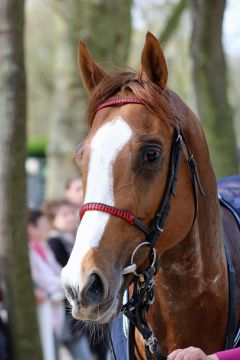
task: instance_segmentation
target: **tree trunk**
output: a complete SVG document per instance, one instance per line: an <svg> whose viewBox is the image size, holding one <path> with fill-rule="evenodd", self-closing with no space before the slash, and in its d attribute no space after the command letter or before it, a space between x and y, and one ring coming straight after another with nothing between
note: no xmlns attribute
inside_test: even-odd
<svg viewBox="0 0 240 360"><path fill-rule="evenodd" d="M193 28L191 43L191 53L193 61L193 75L198 109L201 121L206 133L212 160L216 173L217 177L222 177L238 172L236 141L234 134L233 113L227 97L227 72L226 65L222 43L222 27L223 17L226 1L222 0L209 1L207 0L191 0L190 3L192 12Z"/></svg>
<svg viewBox="0 0 240 360"><path fill-rule="evenodd" d="M132 0L124 0L120 2L113 0L87 1L75 0L54 1L59 15L58 31L59 29L59 44L57 52L57 58L55 90L54 108L50 122L51 126L49 138L48 157L47 198L51 198L58 197L63 195L64 187L67 179L76 174L77 170L74 164L73 159L76 146L82 141L86 133L86 125L84 119L87 97L82 85L80 78L77 60L77 50L80 39L85 41L89 47L92 53L98 61L113 62L121 66L126 64L129 48L131 29L131 12L130 14Z"/></svg>
<svg viewBox="0 0 240 360"><path fill-rule="evenodd" d="M23 36L24 24L24 0L2 0L0 8L0 205L0 276L3 277L6 288L6 296L9 319L12 355L13 360L35 360L42 359L35 310L35 302L32 289L32 283L29 266L26 227L26 199L25 166L26 126L26 89L25 80Z"/></svg>

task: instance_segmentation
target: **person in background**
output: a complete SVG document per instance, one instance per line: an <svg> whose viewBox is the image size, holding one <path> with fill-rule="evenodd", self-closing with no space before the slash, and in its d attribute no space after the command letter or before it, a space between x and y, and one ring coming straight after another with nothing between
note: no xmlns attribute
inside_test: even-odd
<svg viewBox="0 0 240 360"><path fill-rule="evenodd" d="M69 179L66 183L65 188L64 198L71 203L74 207L76 220L78 225L79 225L80 221L79 216L79 210L83 203L83 194L82 179L79 177L74 177Z"/></svg>
<svg viewBox="0 0 240 360"><path fill-rule="evenodd" d="M239 360L240 358L240 348L222 351L211 355L206 355L201 349L194 347L187 347L189 348L175 350L170 354L168 355L167 360Z"/></svg>
<svg viewBox="0 0 240 360"><path fill-rule="evenodd" d="M65 198L75 206L75 207L79 209L83 202L83 192L82 181L80 177L75 177L68 180L65 187Z"/></svg>
<svg viewBox="0 0 240 360"><path fill-rule="evenodd" d="M76 221L75 206L66 199L51 201L45 203L44 208L47 216L50 223L51 229L48 242L61 268L65 266L68 260L74 244L78 222ZM65 298L65 320L63 329L61 343L68 349L74 360L88 360L93 358L92 354L91 354L88 342L88 338L80 323L74 319L69 311L70 306Z"/></svg>
<svg viewBox="0 0 240 360"><path fill-rule="evenodd" d="M63 328L65 312L64 311L64 294L60 280L61 268L57 262L53 253L48 243L49 229L49 224L47 218L41 210L29 210L28 223L29 254L32 276L37 307L37 313L41 340L44 357L44 360L53 360L58 359L58 353L60 337Z"/></svg>
<svg viewBox="0 0 240 360"><path fill-rule="evenodd" d="M48 242L54 254L57 261L62 268L66 265L72 250L74 244L78 223L75 214L75 209L71 202L65 199L60 199L46 202L44 206L45 212L50 224L50 229Z"/></svg>

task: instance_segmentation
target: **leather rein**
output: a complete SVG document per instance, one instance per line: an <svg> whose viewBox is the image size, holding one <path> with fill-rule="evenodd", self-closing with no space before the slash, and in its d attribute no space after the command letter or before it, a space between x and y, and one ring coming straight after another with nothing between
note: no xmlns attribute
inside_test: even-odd
<svg viewBox="0 0 240 360"><path fill-rule="evenodd" d="M127 303L123 305L121 311L129 320L129 326L128 353L129 360L135 359L134 352L134 347L135 343L134 336L134 329L137 328L144 340L146 356L148 360L152 359L152 356L159 360L165 360L166 356L161 353L159 344L147 322L146 317L149 307L154 301L154 286L155 288L154 276L158 270L158 264L155 246L164 230L164 227L168 216L171 204L171 199L176 196L176 186L182 151L185 146L187 154L187 159L192 177L192 183L195 202L195 211L193 224L195 221L198 209L198 189L203 197L205 195L198 175L196 163L180 127L178 121L174 127L167 181L163 197L159 207L150 225L146 224L139 218L127 211L106 204L98 203L87 203L82 206L80 210L80 220L83 217L86 211L101 211L122 219L127 222L135 226L144 233L146 237L145 241L139 244L134 251L131 256L130 264L124 268L122 274L126 275L131 273L134 274L133 285L133 290L130 298ZM143 247L148 247L150 250L150 265L144 270L138 273L136 263L133 261L138 250ZM127 104L144 104L143 100L133 97L120 98L110 99L98 106L97 111L112 106L119 106Z"/></svg>

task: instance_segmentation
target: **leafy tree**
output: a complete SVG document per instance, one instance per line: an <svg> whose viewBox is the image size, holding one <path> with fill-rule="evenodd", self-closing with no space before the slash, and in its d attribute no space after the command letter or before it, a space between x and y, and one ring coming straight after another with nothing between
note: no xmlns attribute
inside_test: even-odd
<svg viewBox="0 0 240 360"><path fill-rule="evenodd" d="M179 0L172 8L172 12L168 18L165 27L159 37L161 43L169 43L170 38L175 34L181 17L188 4L191 11L192 23L191 54L193 62L193 79L198 111L202 123L205 130L209 146L214 167L218 177L229 175L238 171L237 152L236 141L234 131L234 125L233 112L229 103L227 93L228 88L227 73L227 68L222 43L222 23L226 2L225 0L219 0L210 2L206 0Z"/></svg>

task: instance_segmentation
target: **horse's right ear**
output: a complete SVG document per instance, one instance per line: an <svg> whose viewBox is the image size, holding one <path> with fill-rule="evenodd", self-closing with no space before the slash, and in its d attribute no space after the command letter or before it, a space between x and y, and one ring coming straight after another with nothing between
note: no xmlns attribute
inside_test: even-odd
<svg viewBox="0 0 240 360"><path fill-rule="evenodd" d="M79 45L78 54L78 60L80 68L80 73L85 87L89 94L91 94L92 93L94 89L103 78L105 75L104 71L97 65L89 51L84 43L81 41Z"/></svg>

